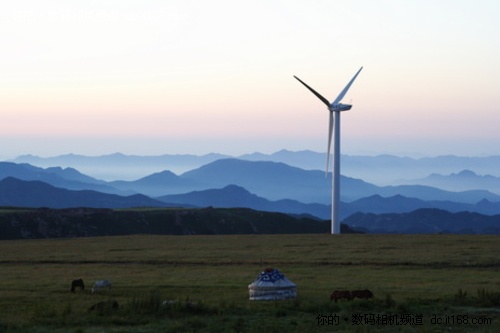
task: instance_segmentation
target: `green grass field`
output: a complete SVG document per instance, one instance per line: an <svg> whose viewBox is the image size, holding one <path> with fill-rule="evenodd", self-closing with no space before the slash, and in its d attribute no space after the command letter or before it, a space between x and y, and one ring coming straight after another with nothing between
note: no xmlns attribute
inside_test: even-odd
<svg viewBox="0 0 500 333"><path fill-rule="evenodd" d="M352 331L363 332L408 332L463 331L500 332L500 240L499 236L447 235L315 235L180 236L132 236L70 239L0 241L0 332L311 332ZM248 300L248 285L267 267L276 267L298 286L298 299L290 301L252 302ZM375 299L332 302L328 298L333 289L370 289L375 295ZM95 295L89 293L96 279L110 279L113 283L112 291L104 290ZM417 325L397 325L398 321L382 321L377 325L367 319L377 315L381 318L414 318ZM112 299L118 301L119 309L104 308L98 311L87 310L94 304ZM87 287L84 292L69 293L71 280L83 278ZM160 306L163 300L178 301L170 306ZM358 323L360 315L365 321Z"/></svg>

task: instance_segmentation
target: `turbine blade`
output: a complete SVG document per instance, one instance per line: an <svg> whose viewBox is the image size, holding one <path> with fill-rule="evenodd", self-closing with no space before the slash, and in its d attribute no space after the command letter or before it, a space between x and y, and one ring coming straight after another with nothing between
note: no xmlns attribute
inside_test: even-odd
<svg viewBox="0 0 500 333"><path fill-rule="evenodd" d="M325 104L328 106L326 107L330 107L330 105L329 101L304 82L301 80L296 76L293 77L295 78L301 83L315 95Z"/></svg>
<svg viewBox="0 0 500 333"><path fill-rule="evenodd" d="M326 166L326 170L325 172L327 177L328 173L330 157L331 146L332 136L334 121L333 113L334 112L330 111L329 119L329 123L328 140L327 147Z"/></svg>
<svg viewBox="0 0 500 333"><path fill-rule="evenodd" d="M334 101L332 104L333 105L339 104L341 100L342 100L352 84L360 72L363 68L362 66L358 71L345 87Z"/></svg>

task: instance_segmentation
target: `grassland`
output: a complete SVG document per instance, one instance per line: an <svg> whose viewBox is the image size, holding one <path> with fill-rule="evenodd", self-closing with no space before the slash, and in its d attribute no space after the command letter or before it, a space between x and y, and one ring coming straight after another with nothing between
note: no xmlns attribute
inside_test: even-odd
<svg viewBox="0 0 500 333"><path fill-rule="evenodd" d="M39 240L0 241L0 332L312 332L351 331L364 332L381 331L408 332L463 331L500 332L500 240L499 236L445 235L314 235L173 236L132 236ZM247 287L265 267L276 267L298 286L298 299L290 301L249 302ZM411 315L413 319L422 314L421 325L397 325L395 321L376 325L369 322L353 325L357 314L364 316L396 316ZM328 298L333 289L370 289L375 295L375 299L332 302ZM90 289L96 279L110 279L114 288L91 296ZM112 299L119 303L119 309L103 308L98 311L89 311L91 305ZM84 292L70 293L70 282L82 277L87 287ZM164 300L174 301L171 305L161 306Z"/></svg>

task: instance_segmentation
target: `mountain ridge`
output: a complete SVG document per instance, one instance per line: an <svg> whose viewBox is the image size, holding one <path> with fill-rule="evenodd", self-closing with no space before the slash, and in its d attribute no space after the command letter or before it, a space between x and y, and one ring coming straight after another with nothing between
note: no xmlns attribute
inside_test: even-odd
<svg viewBox="0 0 500 333"><path fill-rule="evenodd" d="M308 150L292 151L284 149L270 154L260 153L243 154L234 156L215 153L201 155L187 154L139 155L127 155L119 153L97 156L90 156L71 154L50 157L40 157L32 155L22 155L10 161L20 163L28 163L41 167L59 166L64 167L72 167L96 178L110 180L132 180L140 178L152 173L167 169L175 173L180 174L221 158L235 158L253 161L262 160L280 162L307 170L324 170L325 162L325 153ZM417 158L411 157L386 154L370 155L353 155L343 154L341 160L341 169L343 174L350 177L357 178L379 185L395 185L394 175L398 175L399 179L416 179L425 177L432 173L439 173L443 174L456 173L464 169L468 169L480 174L490 174L500 178L499 164L500 166L500 155L482 156L466 156L444 155Z"/></svg>
<svg viewBox="0 0 500 333"><path fill-rule="evenodd" d="M166 198L170 203L164 203L139 194L126 197L115 195L98 193L89 190L75 191L57 188L40 181L23 181L10 177L0 181L0 206L17 207L48 207L45 209L64 208L71 208L76 209L85 207L89 209L147 207L188 206L184 203L186 197L198 196L196 204L210 207L214 204L226 207L234 205L234 208L215 208L220 209L252 209L257 211L294 216L316 215L320 219L329 213L329 205L307 205L291 200L282 200L274 202L261 198L240 187L234 185L218 190L197 191L193 193L178 196L176 201L172 199L176 196L171 196ZM467 226L463 221L461 229L453 229L448 226L451 218L444 220L448 225L442 226L435 216L419 216L416 221L410 220L411 227L401 230L401 222L395 222L381 226L376 223L387 220L394 221L397 217L401 219L408 225L408 218L402 219L412 212L391 213L383 212L384 204L394 211L393 207L397 206L399 210L412 210L411 205L419 201L398 196L391 198L383 198L379 195L369 198L364 198L362 203L341 203L341 212L345 215L343 221L357 230L365 232L388 233L417 233L421 232L430 233L464 233L468 230L472 233L495 233L500 230L498 226L500 215L489 216L468 212L446 213L462 218L463 213L472 218ZM371 208L367 201L371 202L381 214L365 213ZM441 210L434 208L420 208L413 211L425 209L436 212L442 215ZM488 206L488 202L484 200L477 204ZM362 223L370 218L370 226ZM230 203L224 202L224 197L231 199ZM430 224L434 227L429 229L422 227ZM215 197L218 201L205 201ZM431 207L439 205L436 203L430 203ZM479 225L483 229L476 229ZM190 199L186 201L193 203Z"/></svg>
<svg viewBox="0 0 500 333"><path fill-rule="evenodd" d="M297 218L284 214L254 211L250 209L216 209L212 208L196 209L147 209L121 210L86 208L50 209L46 208L32 209L15 209L11 208L7 211L2 211L0 215L0 240L11 239L62 238L112 236L138 234L173 235L255 234L286 234L327 233L329 229L328 223L302 217ZM351 232L350 228L344 225L343 232Z"/></svg>
<svg viewBox="0 0 500 333"><path fill-rule="evenodd" d="M419 184L432 186L451 191L461 191L483 189L496 194L500 194L500 178L489 174L484 175L480 175L471 170L465 169L458 172L445 175L437 173L433 173L424 178L418 179L400 181L400 183L404 183L409 185L414 184Z"/></svg>
<svg viewBox="0 0 500 333"><path fill-rule="evenodd" d="M437 233L446 234L500 234L500 215L490 216L485 216L477 213L467 212L463 212L451 213L447 211L438 209L419 209L411 212L398 214L394 213L382 214L378 215L369 213L357 213L342 221L354 230L370 233L385 234L383 233L396 234L433 234Z"/></svg>
<svg viewBox="0 0 500 333"><path fill-rule="evenodd" d="M87 183L71 180L65 180L66 173L60 173L62 168L54 168L44 169L24 164L18 164L7 162L0 162L0 178L10 175L23 180L42 180L54 186L74 190L93 190L109 194L128 195L139 193L152 197L187 193L197 191L222 188L229 185L239 185L257 196L273 201L289 199L306 204L316 204L329 205L331 192L330 181L325 175L323 171L315 170L305 170L280 163L264 161L253 162L235 159L221 159L179 176L167 170L150 175L135 181L116 181L107 183L103 181L94 181ZM478 190L474 191L454 192L446 191L424 185L405 185L380 187L357 179L341 176L342 202L352 202L362 198L377 195L384 197L392 197L397 195L429 201L452 201L458 203L472 205L484 200L493 203L500 201L500 197L490 192ZM88 176L83 175L74 170L68 170L80 179Z"/></svg>
<svg viewBox="0 0 500 333"><path fill-rule="evenodd" d="M26 181L11 177L0 180L0 206L29 207L42 207L61 208L82 207L105 208L122 208L148 206L159 207L165 207L169 205L141 194L136 194L128 196L121 196L114 194L108 194L90 190L80 190L76 191L55 187L44 182L34 180Z"/></svg>

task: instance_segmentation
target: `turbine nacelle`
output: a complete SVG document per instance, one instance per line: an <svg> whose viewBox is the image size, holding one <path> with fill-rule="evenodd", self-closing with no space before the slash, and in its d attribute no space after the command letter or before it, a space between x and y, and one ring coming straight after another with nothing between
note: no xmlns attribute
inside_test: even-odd
<svg viewBox="0 0 500 333"><path fill-rule="evenodd" d="M328 107L329 111L334 112L346 111L351 109L352 107L353 106L349 104L345 104L339 103L335 105L331 105Z"/></svg>

